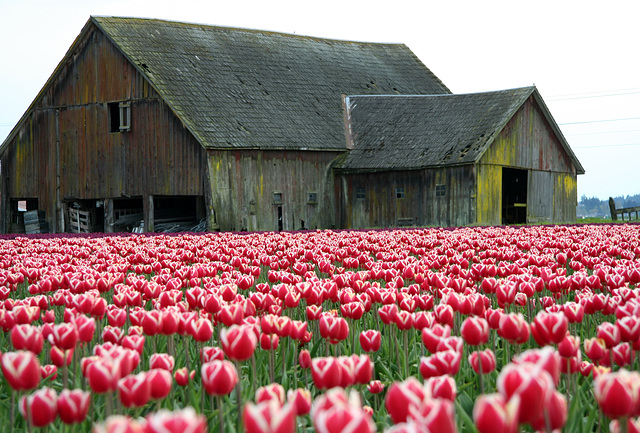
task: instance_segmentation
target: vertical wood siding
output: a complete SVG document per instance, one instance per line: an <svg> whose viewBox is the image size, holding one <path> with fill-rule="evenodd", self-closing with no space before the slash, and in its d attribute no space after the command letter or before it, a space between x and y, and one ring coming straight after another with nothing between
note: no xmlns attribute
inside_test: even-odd
<svg viewBox="0 0 640 433"><path fill-rule="evenodd" d="M529 170L528 186L527 222L574 222L576 217L577 193L577 174L569 156L564 150L536 103L532 96L506 125L482 157L478 165L477 195L478 223L489 225L502 224L502 166Z"/></svg>
<svg viewBox="0 0 640 433"><path fill-rule="evenodd" d="M46 210L51 227L56 228L56 110L58 114L60 177L60 196L62 200L118 198L124 196L163 195L203 195L204 175L202 161L205 152L139 72L103 34L91 24L66 61L57 70L48 86L44 89L2 157L3 181L9 176L7 188L10 198L38 198L40 209ZM131 101L131 131L110 133L108 102Z"/></svg>
<svg viewBox="0 0 640 433"><path fill-rule="evenodd" d="M216 222L222 230L237 230L264 231L277 229L277 204L274 204L273 195L277 192L282 194L283 230L296 230L301 228L301 220L305 220L305 228L311 229L335 227L332 177L330 164L339 154L335 152L287 151L242 150L244 151L209 150L207 154L212 195L211 204L216 216ZM311 191L317 194L317 203L308 203L308 195Z"/></svg>
<svg viewBox="0 0 640 433"><path fill-rule="evenodd" d="M336 182L338 186L337 191L340 198L339 218L341 228L361 228L394 227L401 225L428 226L456 226L474 223L476 218L475 197L475 168L470 166L452 167L401 172L391 172L356 174L341 174ZM436 196L436 187L439 183L445 185L445 195L441 197ZM359 188L364 188L365 198L357 198L356 193ZM397 188L404 188L404 198L397 198Z"/></svg>

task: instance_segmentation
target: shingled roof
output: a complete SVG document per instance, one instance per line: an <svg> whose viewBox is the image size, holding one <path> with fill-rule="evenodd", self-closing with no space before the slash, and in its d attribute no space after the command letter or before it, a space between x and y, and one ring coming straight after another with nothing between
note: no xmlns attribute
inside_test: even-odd
<svg viewBox="0 0 640 433"><path fill-rule="evenodd" d="M93 17L89 20L96 24L149 81L184 124L205 148L235 148L345 150L344 125L341 94L434 94L450 93L446 86L403 44L366 43L324 39L281 33L147 19L106 17Z"/></svg>
<svg viewBox="0 0 640 433"><path fill-rule="evenodd" d="M579 173L584 171L548 112L535 86L500 91L468 94L417 96L374 96L368 95L348 96L346 101L348 137L353 150L343 157L336 169L347 171L373 171L417 169L431 167L471 164L477 162L496 136L530 96L534 95L563 146L576 166Z"/></svg>

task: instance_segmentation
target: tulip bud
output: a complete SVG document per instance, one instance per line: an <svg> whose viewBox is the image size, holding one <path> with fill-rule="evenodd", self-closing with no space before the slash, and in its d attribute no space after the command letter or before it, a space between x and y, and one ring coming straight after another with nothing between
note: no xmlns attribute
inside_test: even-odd
<svg viewBox="0 0 640 433"><path fill-rule="evenodd" d="M117 385L118 391L118 396L123 406L128 408L137 407L141 407L147 404L151 397L151 382L147 378L147 372L143 372L136 375L131 374L119 380Z"/></svg>
<svg viewBox="0 0 640 433"><path fill-rule="evenodd" d="M238 376L236 368L231 362L227 361L213 360L213 361L203 364L201 368L202 383L206 393L210 395L222 396L231 393L238 381Z"/></svg>
<svg viewBox="0 0 640 433"><path fill-rule="evenodd" d="M251 328L246 325L232 325L231 327L222 329L220 333L220 340L224 351L226 355L230 360L239 361L244 361L250 358L253 354L257 345L257 337Z"/></svg>
<svg viewBox="0 0 640 433"><path fill-rule="evenodd" d="M68 424L77 424L82 422L86 419L89 409L91 400L91 396L90 392L79 389L70 390L68 389L63 389L57 399L57 411L63 423Z"/></svg>
<svg viewBox="0 0 640 433"><path fill-rule="evenodd" d="M57 416L57 397L56 393L52 388L44 387L37 390L29 396L24 396L20 399L19 406L20 412L25 419L28 416L30 424L36 427L43 427L53 422Z"/></svg>
<svg viewBox="0 0 640 433"><path fill-rule="evenodd" d="M146 428L145 433L187 432L192 433L205 433L207 429L206 419L203 415L197 414L193 408L187 406L187 408L175 411L161 410L147 416ZM127 430L118 430L122 432Z"/></svg>
<svg viewBox="0 0 640 433"><path fill-rule="evenodd" d="M33 352L27 351L5 352L0 359L3 374L10 386L17 391L21 391L30 390L38 386L40 379L40 365L38 359Z"/></svg>
<svg viewBox="0 0 640 433"><path fill-rule="evenodd" d="M361 332L359 338L360 344L362 348L365 352L376 352L380 349L381 345L381 336L380 332L376 330L370 329Z"/></svg>
<svg viewBox="0 0 640 433"><path fill-rule="evenodd" d="M243 414L243 423L246 433L294 432L295 428L295 414L293 406L286 404L283 406L278 402L274 400L269 400L254 404L249 402L244 405Z"/></svg>
<svg viewBox="0 0 640 433"><path fill-rule="evenodd" d="M476 427L479 433L515 433L518 425L517 419L520 401L517 396L511 399L507 400L500 394L494 394L480 395L477 399L473 411L473 419Z"/></svg>
<svg viewBox="0 0 640 433"><path fill-rule="evenodd" d="M468 358L469 362L473 369L477 374L480 374L480 364L482 367L482 374L488 374L494 371L496 367L496 359L495 355L492 350L488 348L482 351L475 351L470 354Z"/></svg>
<svg viewBox="0 0 640 433"><path fill-rule="evenodd" d="M612 419L618 419L628 417L633 415L638 403L640 387L640 374L637 372L630 372L626 370L618 370L620 371L601 374L594 380L594 394L599 407L606 416Z"/></svg>
<svg viewBox="0 0 640 433"><path fill-rule="evenodd" d="M486 344L489 338L489 331L490 329L487 321L483 318L476 316L470 316L463 321L460 331L462 337L467 344L475 346Z"/></svg>

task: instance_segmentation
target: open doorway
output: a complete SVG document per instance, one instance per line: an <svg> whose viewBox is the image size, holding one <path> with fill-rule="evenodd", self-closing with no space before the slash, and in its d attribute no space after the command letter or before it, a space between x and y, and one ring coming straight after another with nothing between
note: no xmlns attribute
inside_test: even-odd
<svg viewBox="0 0 640 433"><path fill-rule="evenodd" d="M527 170L507 168L502 168L502 224L523 224L527 222L527 184L528 174Z"/></svg>

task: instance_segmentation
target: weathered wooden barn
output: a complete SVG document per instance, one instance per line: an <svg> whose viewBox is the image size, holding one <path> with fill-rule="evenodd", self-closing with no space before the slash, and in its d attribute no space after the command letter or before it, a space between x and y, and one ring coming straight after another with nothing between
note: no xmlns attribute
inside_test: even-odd
<svg viewBox="0 0 640 433"><path fill-rule="evenodd" d="M534 88L496 93L493 103L484 96L454 95L405 45L340 41L261 31L135 18L91 17L74 43L0 149L0 231L17 231L25 210L39 210L53 232L130 230L141 221L144 232L181 220L204 221L209 230L280 230L418 225L494 224L524 220L570 221L575 219L576 175L584 172ZM508 186L517 182L526 182L526 200L521 197L522 189ZM445 101L469 106L455 110Z"/></svg>
<svg viewBox="0 0 640 433"><path fill-rule="evenodd" d="M498 224L575 221L577 200L577 175L585 172L553 120L536 87L528 87L487 93L423 96L347 96L346 101L346 132L350 150L335 167L340 220L342 226L355 228L412 225L456 226L473 224L494 225Z"/></svg>

